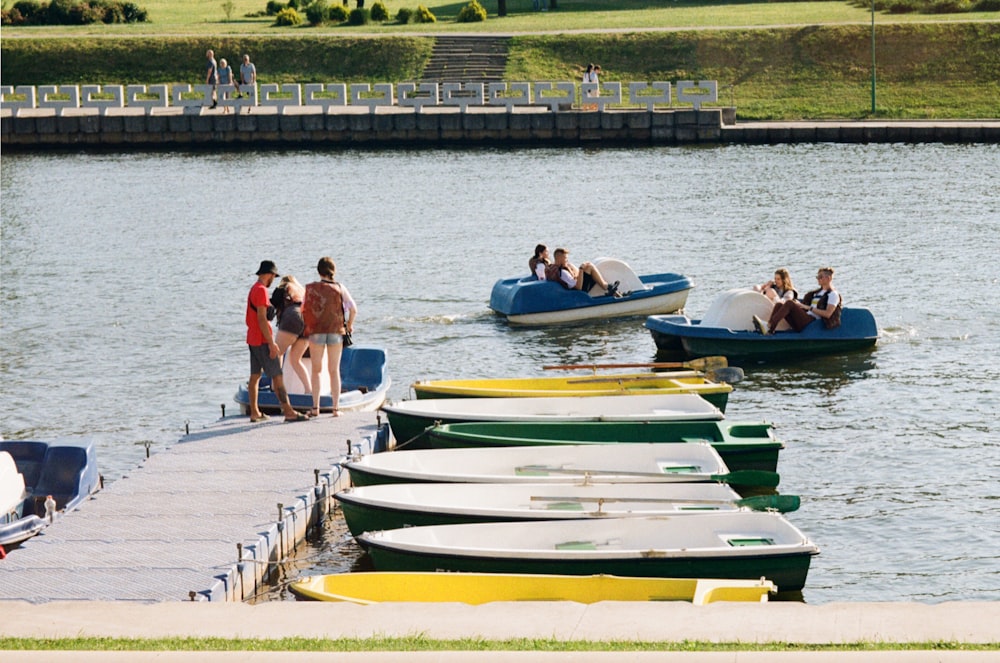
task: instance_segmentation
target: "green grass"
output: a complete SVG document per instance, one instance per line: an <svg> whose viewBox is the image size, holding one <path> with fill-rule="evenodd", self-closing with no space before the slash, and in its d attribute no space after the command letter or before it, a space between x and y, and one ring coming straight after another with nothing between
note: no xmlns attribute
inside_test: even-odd
<svg viewBox="0 0 1000 663"><path fill-rule="evenodd" d="M0 638L0 650L19 651L34 650L133 651L291 651L344 652L391 651L597 651L620 652L643 651L668 652L705 651L711 652L758 651L992 651L1000 649L1000 643L976 644L943 641L915 643L864 642L833 644L759 643L684 641L673 642L607 641L569 641L550 639L521 639L491 640L476 638L437 640L420 636L389 637L330 639L297 638L263 639L189 638L141 639L119 638L76 638L54 639L26 638Z"/></svg>
<svg viewBox="0 0 1000 663"><path fill-rule="evenodd" d="M577 80L586 62L599 62L605 70L601 81L716 80L720 87L720 105L736 105L738 120L838 119L871 117L871 44L869 14L846 2L738 2L724 5L688 0L652 7L641 0L601 3L590 0L561 0L559 12L530 12L531 0L508 0L510 17L477 24L438 23L434 25L270 28L271 18L223 22L222 1L155 0L145 3L156 20L155 24L34 28L4 28L0 75L5 85L76 84L199 83L207 47L236 64L243 53L251 53L261 83L396 82L418 79L431 53L435 32L480 30L514 33L505 77L506 81ZM900 119L996 119L1000 111L1000 13L978 14L878 16L876 29L877 117ZM428 5L443 18L456 13L464 3L433 4ZM263 8L261 0L235 0L238 14ZM390 13L413 1L389 0ZM496 0L487 0L486 6L494 13ZM579 32L600 27L612 32ZM537 32L556 27L563 32Z"/></svg>
<svg viewBox="0 0 1000 663"><path fill-rule="evenodd" d="M628 30L815 25L841 23L866 23L870 21L870 11L839 0L807 2L749 2L745 0L722 4L700 0L682 0L653 5L645 0L559 0L557 11L539 12L532 11L532 0L507 0L508 17L497 17L497 0L482 1L490 16L484 23L455 23L454 18L466 3L461 0L384 0L391 16L401 7L413 8L424 3L437 17L439 23L398 25L392 22L353 27L344 25L273 27L273 17L247 18L246 14L264 10L267 0L234 0L233 20L226 20L222 0L137 0L137 4L149 11L150 21L146 24L26 27L4 28L5 37L55 35L85 36L126 35L191 35L214 36L244 34L279 36L467 32L502 33L589 30ZM886 23L993 21L1000 18L997 12L939 15L907 14L898 15L879 14L877 20ZM10 7L14 0L4 0L3 7Z"/></svg>

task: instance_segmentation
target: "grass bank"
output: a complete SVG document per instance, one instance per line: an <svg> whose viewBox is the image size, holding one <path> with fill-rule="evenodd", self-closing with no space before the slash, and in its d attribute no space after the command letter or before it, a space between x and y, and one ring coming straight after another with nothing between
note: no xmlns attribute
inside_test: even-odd
<svg viewBox="0 0 1000 663"><path fill-rule="evenodd" d="M0 650L17 651L33 650L116 651L245 651L324 652L425 651L533 651L566 652L576 651L619 652L647 651L656 652L725 652L742 651L779 652L820 651L994 651L1000 649L998 644L971 644L954 642L893 643L887 642L865 642L834 644L759 643L726 643L694 641L665 642L615 641L569 641L549 639L525 639L491 640L476 638L441 640L413 636L404 638L332 639L292 638L272 639L182 638L150 639L112 638L70 638L64 639L0 638Z"/></svg>
<svg viewBox="0 0 1000 663"><path fill-rule="evenodd" d="M740 120L861 118L870 116L871 37L869 25L839 25L642 32L519 35L512 38L506 80L578 80L583 64L598 61L604 69L603 81L718 80L721 105L736 105ZM417 79L432 51L433 37L395 35L380 37L304 34L279 38L255 35L107 38L28 37L3 40L0 77L5 85L102 83L107 84L201 82L204 49L213 47L218 55L238 63L240 53L251 52L262 82L397 82ZM993 119L1000 116L1000 22L890 24L877 26L877 117L905 119Z"/></svg>

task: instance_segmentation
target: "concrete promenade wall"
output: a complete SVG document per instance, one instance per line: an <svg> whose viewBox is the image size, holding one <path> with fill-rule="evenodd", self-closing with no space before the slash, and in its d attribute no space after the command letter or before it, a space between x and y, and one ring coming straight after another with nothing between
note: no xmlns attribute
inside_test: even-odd
<svg viewBox="0 0 1000 663"><path fill-rule="evenodd" d="M326 146L548 145L591 145L764 144L830 142L859 143L1000 143L1000 121L877 121L726 123L723 116L732 109L557 111L523 106L510 110L489 107L412 109L386 106L373 111L355 107L254 108L252 113L223 113L220 108L193 113L170 107L149 115L140 108L111 109L73 108L57 114L51 109L22 110L15 116L6 108L0 118L0 142L5 150L31 150L69 148L154 149L158 147L201 146L211 147Z"/></svg>
<svg viewBox="0 0 1000 663"><path fill-rule="evenodd" d="M717 81L575 83L575 81L497 83L265 84L258 87L163 85L0 86L0 140L5 149L83 148L146 149L161 146L286 146L305 145L358 146L515 144L522 145L749 143L762 144L806 142L945 142L1000 143L1000 120L911 122L875 121L736 123L736 108L704 107L719 102Z"/></svg>

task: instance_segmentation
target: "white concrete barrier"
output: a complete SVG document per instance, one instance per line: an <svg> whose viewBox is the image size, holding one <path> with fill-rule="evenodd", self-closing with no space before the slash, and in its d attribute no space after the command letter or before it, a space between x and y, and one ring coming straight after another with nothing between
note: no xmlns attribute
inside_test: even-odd
<svg viewBox="0 0 1000 663"><path fill-rule="evenodd" d="M677 102L683 102L692 103L695 110L700 110L701 104L707 102L716 102L718 98L717 89L717 81L679 81L677 84Z"/></svg>
<svg viewBox="0 0 1000 663"><path fill-rule="evenodd" d="M364 106L368 107L371 113L375 113L377 107L382 106L395 106L394 89L392 84L350 84L350 104L356 106Z"/></svg>
<svg viewBox="0 0 1000 663"><path fill-rule="evenodd" d="M127 107L143 107L146 115L151 115L155 108L168 108L170 105L170 93L166 84L161 85L128 85L125 92L126 96L125 103ZM140 100L139 96L148 97L154 97L150 99L144 98Z"/></svg>
<svg viewBox="0 0 1000 663"><path fill-rule="evenodd" d="M50 108L55 109L56 115L62 115L67 108L79 108L80 94L79 87L74 85L47 85L37 87L37 108ZM55 98L53 97L68 97L67 99Z"/></svg>
<svg viewBox="0 0 1000 663"><path fill-rule="evenodd" d="M11 110L13 116L17 116L20 110L25 109L34 109L36 106L36 90L34 86L0 86L0 108ZM24 96L24 99L14 99L13 96Z"/></svg>
<svg viewBox="0 0 1000 663"><path fill-rule="evenodd" d="M512 112L514 106L526 106L531 104L531 83L523 82L508 83L504 82L491 82L488 86L487 104L497 106L501 105L506 107L507 112Z"/></svg>
<svg viewBox="0 0 1000 663"><path fill-rule="evenodd" d="M534 105L545 105L549 106L551 111L555 112L563 108L570 109L575 102L576 98L576 84L572 82L538 82L534 84Z"/></svg>
<svg viewBox="0 0 1000 663"><path fill-rule="evenodd" d="M413 107L417 113L421 113L424 106L437 106L439 97L439 85L436 83L400 83L397 87L397 104L404 107Z"/></svg>
<svg viewBox="0 0 1000 663"><path fill-rule="evenodd" d="M260 92L259 105L264 106L277 107L279 114L284 113L285 109L289 107L298 107L302 105L302 92L299 84L262 84L260 87Z"/></svg>
<svg viewBox="0 0 1000 663"><path fill-rule="evenodd" d="M307 84L303 86L304 105L309 106L322 106L324 113L329 113L330 108L336 106L346 106L348 101L346 84L329 83L331 84Z"/></svg>
<svg viewBox="0 0 1000 663"><path fill-rule="evenodd" d="M441 102L443 106L458 106L464 114L470 105L479 106L484 105L484 85L481 83L467 83L445 82L441 88Z"/></svg>
<svg viewBox="0 0 1000 663"><path fill-rule="evenodd" d="M647 111L652 112L656 104L661 104L669 106L672 103L671 98L671 83L667 82L654 82L650 83L642 82L630 82L628 87L629 91L629 97L632 104L644 105Z"/></svg>

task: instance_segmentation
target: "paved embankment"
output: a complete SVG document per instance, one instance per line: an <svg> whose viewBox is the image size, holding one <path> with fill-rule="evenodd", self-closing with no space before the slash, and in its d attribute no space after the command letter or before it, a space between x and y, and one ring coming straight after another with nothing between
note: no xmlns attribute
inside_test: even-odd
<svg viewBox="0 0 1000 663"><path fill-rule="evenodd" d="M31 150L75 148L112 149L154 149L160 147L374 146L435 145L596 145L761 144L812 142L874 143L927 142L1000 143L1000 121L844 121L731 123L733 109L661 110L551 111L543 107L515 107L509 112L501 107L425 108L420 113L408 108L386 107L373 112L360 106L322 107L306 106L284 108L258 107L250 114L223 113L221 109L186 112L181 108L166 108L147 115L142 108L110 109L104 115L92 108L67 109L57 116L52 109L21 109L15 117L5 110L0 133L3 149Z"/></svg>
<svg viewBox="0 0 1000 663"><path fill-rule="evenodd" d="M254 425L245 417L229 417L188 435L166 451L154 454L129 476L113 483L37 536L11 552L0 564L0 600L21 599L34 602L61 600L176 601L188 600L235 601L251 596L271 562L286 556L304 536L307 528L328 513L332 495L346 480L336 463L347 453L347 439L358 445L376 430L376 413L347 413L339 418L327 417L286 425L279 416Z"/></svg>

